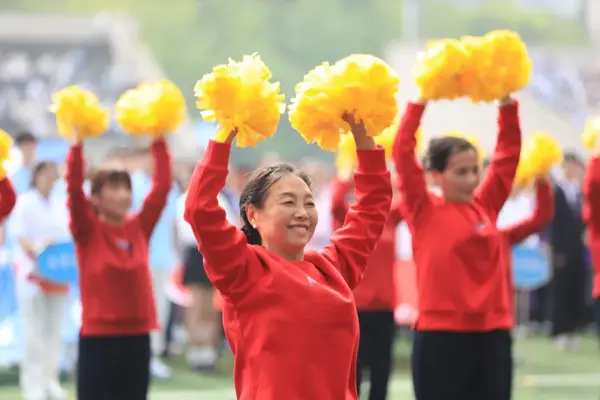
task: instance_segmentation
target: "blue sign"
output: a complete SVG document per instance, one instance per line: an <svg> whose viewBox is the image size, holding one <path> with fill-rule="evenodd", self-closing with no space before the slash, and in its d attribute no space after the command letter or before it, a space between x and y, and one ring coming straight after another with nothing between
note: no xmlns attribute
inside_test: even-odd
<svg viewBox="0 0 600 400"><path fill-rule="evenodd" d="M37 271L43 279L54 283L76 285L78 281L78 276L77 267L74 244L70 242L48 246L38 257Z"/></svg>
<svg viewBox="0 0 600 400"><path fill-rule="evenodd" d="M550 263L544 251L540 248L534 248L522 245L513 247L512 256L512 262L513 280L516 287L523 290L533 290L538 288L549 282L551 275Z"/></svg>

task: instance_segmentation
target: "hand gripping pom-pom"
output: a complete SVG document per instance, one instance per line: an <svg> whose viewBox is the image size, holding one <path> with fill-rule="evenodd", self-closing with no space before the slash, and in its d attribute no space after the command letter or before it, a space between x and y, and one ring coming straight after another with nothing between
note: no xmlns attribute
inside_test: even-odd
<svg viewBox="0 0 600 400"><path fill-rule="evenodd" d="M351 127L342 117L350 114L355 122L364 124L368 136L379 136L385 128L392 124L397 113L397 104L396 95L399 78L392 68L379 58L370 55L356 54L340 60L332 66L327 63L322 64L307 73L303 81L296 86L296 96L292 101L289 111L289 118L292 125L308 143L315 143L324 150L334 151L339 148L341 135L349 134Z"/></svg>
<svg viewBox="0 0 600 400"><path fill-rule="evenodd" d="M271 72L257 54L243 56L242 61L238 62L230 59L228 64L215 66L211 73L204 75L197 83L194 90L197 98L196 108L203 110L201 114L204 121L219 123L219 131L215 139L222 142L228 137L230 133L237 130L236 143L238 147L254 146L258 143L275 134L281 115L285 110L284 96L280 92L279 82L270 82Z"/></svg>
<svg viewBox="0 0 600 400"><path fill-rule="evenodd" d="M109 125L109 113L107 109L100 104L97 98L94 94L75 85L65 88L52 95L53 103L49 110L55 114L57 126L60 135L66 138L72 138L76 136L82 138L96 137L103 134L107 129Z"/></svg>
<svg viewBox="0 0 600 400"><path fill-rule="evenodd" d="M587 121L584 131L582 134L582 141L585 147L590 150L595 147L599 137L600 131L600 117L596 117Z"/></svg>

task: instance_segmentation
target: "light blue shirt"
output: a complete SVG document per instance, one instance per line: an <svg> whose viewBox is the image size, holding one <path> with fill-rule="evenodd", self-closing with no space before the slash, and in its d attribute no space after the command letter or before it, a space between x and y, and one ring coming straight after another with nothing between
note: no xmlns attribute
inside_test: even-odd
<svg viewBox="0 0 600 400"><path fill-rule="evenodd" d="M21 166L12 174L11 179L16 191L17 195L27 192L30 188L31 180L32 176L32 172L31 168L25 166Z"/></svg>
<svg viewBox="0 0 600 400"><path fill-rule="evenodd" d="M178 260L175 244L175 223L177 215L177 200L180 194L177 186L174 183L167 199L167 202L153 231L150 242L149 251L149 259L150 267L154 269L171 269L175 267ZM140 210L143 204L144 199L149 192L151 187L151 179L141 172L135 172L131 175L132 183L132 209L135 213Z"/></svg>

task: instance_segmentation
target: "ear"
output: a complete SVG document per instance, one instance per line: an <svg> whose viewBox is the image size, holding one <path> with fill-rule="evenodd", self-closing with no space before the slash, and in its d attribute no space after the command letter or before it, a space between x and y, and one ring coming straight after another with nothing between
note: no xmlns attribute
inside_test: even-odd
<svg viewBox="0 0 600 400"><path fill-rule="evenodd" d="M259 218L259 211L255 206L251 204L247 204L246 207L246 214L249 222L255 229L257 225L257 221Z"/></svg>

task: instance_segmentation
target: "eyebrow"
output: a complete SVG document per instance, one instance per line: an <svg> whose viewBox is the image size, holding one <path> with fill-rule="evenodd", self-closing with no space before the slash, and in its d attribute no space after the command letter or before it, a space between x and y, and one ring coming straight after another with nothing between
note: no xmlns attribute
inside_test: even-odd
<svg viewBox="0 0 600 400"><path fill-rule="evenodd" d="M294 198L298 197L295 193L289 192L284 192L279 194L279 198L288 197L292 197ZM307 193L306 193L304 197L307 198L313 198L313 194L309 192Z"/></svg>

